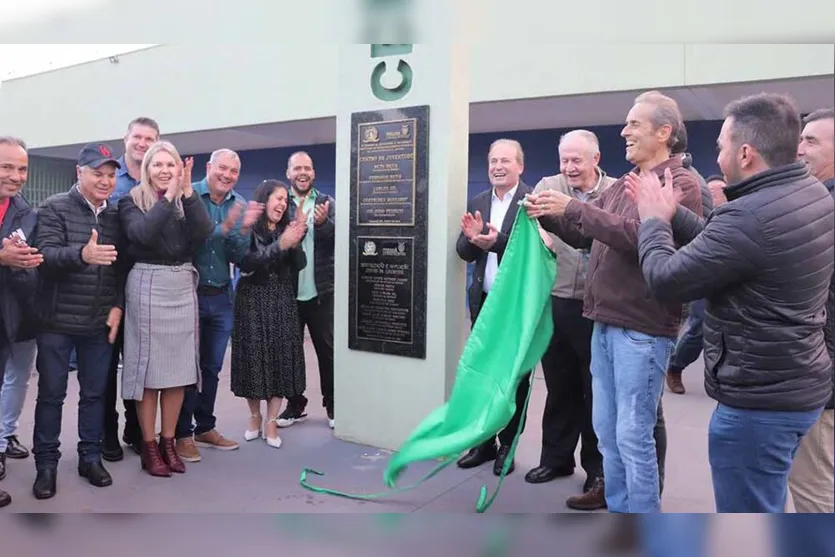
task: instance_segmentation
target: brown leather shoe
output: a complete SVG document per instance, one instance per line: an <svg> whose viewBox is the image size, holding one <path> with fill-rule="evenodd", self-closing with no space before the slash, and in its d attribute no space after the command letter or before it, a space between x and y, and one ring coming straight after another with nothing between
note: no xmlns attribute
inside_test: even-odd
<svg viewBox="0 0 835 557"><path fill-rule="evenodd" d="M235 450L239 448L239 444L227 438L226 438L215 429L195 436L194 437L194 441L197 446L201 447L212 448L225 451Z"/></svg>
<svg viewBox="0 0 835 557"><path fill-rule="evenodd" d="M573 510L586 511L593 511L607 508L605 497L605 491L604 480L601 478L596 478L593 482L589 490L581 495L569 497L566 501L566 505Z"/></svg>
<svg viewBox="0 0 835 557"><path fill-rule="evenodd" d="M176 452L183 462L200 462L202 458L193 438L191 437L184 437L176 441Z"/></svg>
<svg viewBox="0 0 835 557"><path fill-rule="evenodd" d="M668 371L666 378L666 382L669 389L672 392L680 395L685 394L685 388L682 381L682 371Z"/></svg>
<svg viewBox="0 0 835 557"><path fill-rule="evenodd" d="M160 439L162 443L161 450L161 456L163 461L173 473L186 473L186 466L176 451L175 440L172 438L167 438L161 437Z"/></svg>
<svg viewBox="0 0 835 557"><path fill-rule="evenodd" d="M171 471L162 459L159 446L156 440L142 443L141 468L147 471L150 475L160 477L169 477L172 475Z"/></svg>

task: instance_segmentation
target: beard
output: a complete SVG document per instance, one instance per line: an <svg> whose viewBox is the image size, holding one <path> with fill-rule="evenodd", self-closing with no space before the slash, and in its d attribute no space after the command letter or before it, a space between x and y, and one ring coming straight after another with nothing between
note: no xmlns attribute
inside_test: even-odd
<svg viewBox="0 0 835 557"><path fill-rule="evenodd" d="M729 163L727 167L721 169L726 182L727 186L738 183L738 182L742 181L741 170L736 160Z"/></svg>

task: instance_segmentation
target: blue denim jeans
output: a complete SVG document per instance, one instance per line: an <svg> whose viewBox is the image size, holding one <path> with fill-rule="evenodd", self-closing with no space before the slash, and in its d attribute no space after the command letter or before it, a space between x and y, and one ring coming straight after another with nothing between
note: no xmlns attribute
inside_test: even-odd
<svg viewBox="0 0 835 557"><path fill-rule="evenodd" d="M640 545L643 557L708 557L707 551L708 543L707 537L710 519L710 515L704 514L679 514L643 515L639 520Z"/></svg>
<svg viewBox="0 0 835 557"><path fill-rule="evenodd" d="M184 400L176 430L176 438L180 439L209 432L217 426L214 411L218 387L218 382L234 321L233 293L230 288L226 293L210 296L198 296L199 322L199 356L202 384L199 393L196 386L186 386Z"/></svg>
<svg viewBox="0 0 835 557"><path fill-rule="evenodd" d="M25 401L29 380L34 367L37 347L35 339L19 342L11 345L9 356L5 365L5 373L0 392L0 453L4 453L7 448L7 438L16 434L22 409Z"/></svg>
<svg viewBox="0 0 835 557"><path fill-rule="evenodd" d="M690 305L690 314L686 323L683 334L678 340L671 358L669 367L671 371L681 372L688 366L697 360L703 349L703 328L705 309L705 300L695 300Z"/></svg>
<svg viewBox="0 0 835 557"><path fill-rule="evenodd" d="M789 475L794 456L803 437L820 417L823 409L804 412L749 410L730 407L720 403L715 408L709 426L709 460L711 468L717 513L783 513L786 505Z"/></svg>
<svg viewBox="0 0 835 557"><path fill-rule="evenodd" d="M640 524L640 547L645 557L708 557L708 537L712 520L711 515L701 514L662 514L664 515L642 516ZM769 516L768 521L773 548L770 554L774 557L827 557L832 555L835 544L835 531L832 527L832 517L826 514L785 514Z"/></svg>
<svg viewBox="0 0 835 557"><path fill-rule="evenodd" d="M40 333L37 339L38 392L35 413L33 452L37 470L56 468L61 455L59 449L62 424L62 412L68 385L70 353L74 347L78 361L77 377L80 387L80 397L78 405L78 452L80 461L95 462L99 460L104 417L104 399L107 386L112 349L107 330L86 336L79 336L54 333Z"/></svg>
<svg viewBox="0 0 835 557"><path fill-rule="evenodd" d="M673 348L674 338L658 337L601 323L595 323L592 337L591 362L593 402L593 422L603 460L607 506L611 513L649 513L660 512L659 474L655 441L653 435L668 362Z"/></svg>

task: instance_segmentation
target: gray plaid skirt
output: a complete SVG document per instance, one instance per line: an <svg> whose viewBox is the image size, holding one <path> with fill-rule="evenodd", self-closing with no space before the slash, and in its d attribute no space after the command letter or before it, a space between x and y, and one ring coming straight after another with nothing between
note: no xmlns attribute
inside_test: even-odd
<svg viewBox="0 0 835 557"><path fill-rule="evenodd" d="M122 388L122 397L127 400L141 400L145 389L157 390L199 384L199 359L198 306L196 290L199 275L191 263L173 266L137 263L129 273L125 290L125 311Z"/></svg>

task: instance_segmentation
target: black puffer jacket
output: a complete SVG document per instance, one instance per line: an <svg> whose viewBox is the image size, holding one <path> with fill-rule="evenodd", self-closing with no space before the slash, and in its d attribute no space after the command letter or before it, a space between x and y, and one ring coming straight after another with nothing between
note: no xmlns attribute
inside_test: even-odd
<svg viewBox="0 0 835 557"><path fill-rule="evenodd" d="M661 299L683 301L707 298L704 327L705 383L707 394L719 402L737 408L783 411L808 411L823 408L832 395L832 365L824 340L826 304L835 265L835 202L825 187L810 174L802 162L771 169L725 189L728 202L716 208L706 222L680 207L673 221L677 239L692 240L676 253L670 225L655 218L641 224L639 255L645 279L655 295Z"/></svg>
<svg viewBox="0 0 835 557"><path fill-rule="evenodd" d="M106 322L110 309L115 306L123 307L125 279L127 272L124 237L121 229L117 205L109 204L97 217L75 185L69 192L55 195L44 201L38 212L38 225L35 245L45 257L39 269L40 279L37 304L42 330L67 334L89 335L106 328ZM89 265L82 260L81 251L90 239L93 228L98 231L98 243L116 245L120 260L109 266Z"/></svg>
<svg viewBox="0 0 835 557"><path fill-rule="evenodd" d="M826 407L828 409L835 409L835 274L833 274L833 278L830 284L827 305L827 319L824 331L825 340L828 352L833 364L832 372L833 388L833 394L829 402ZM835 199L835 177L823 183Z"/></svg>
<svg viewBox="0 0 835 557"><path fill-rule="evenodd" d="M11 343L34 339L36 323L33 315L38 273L36 269L14 269L0 266L0 317L7 338L0 340ZM9 207L0 227L0 239L9 237L18 230L23 233L24 241L33 246L36 233L37 215L22 195L18 194L11 198Z"/></svg>

